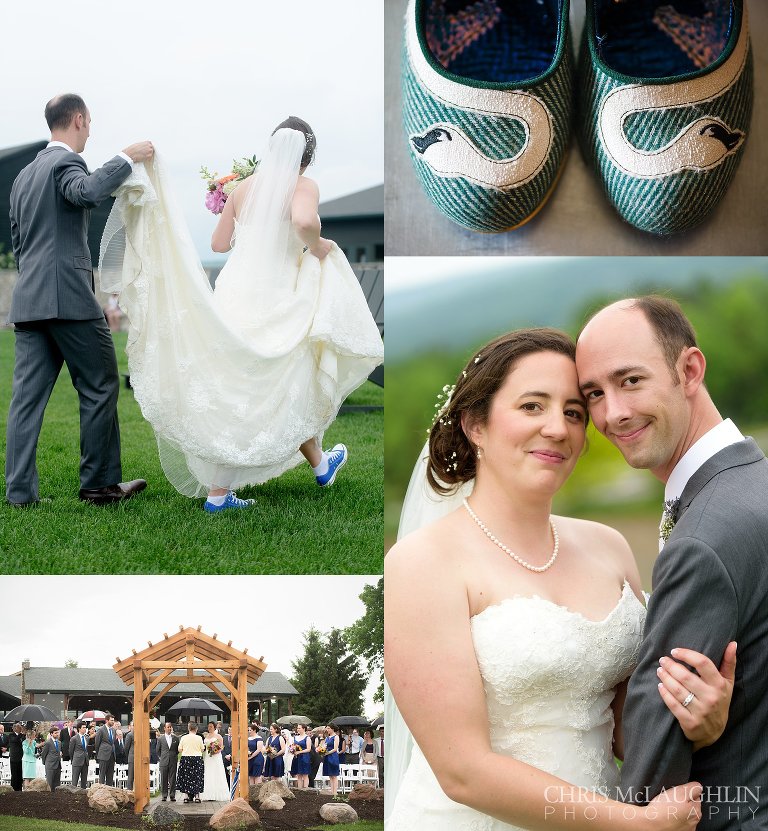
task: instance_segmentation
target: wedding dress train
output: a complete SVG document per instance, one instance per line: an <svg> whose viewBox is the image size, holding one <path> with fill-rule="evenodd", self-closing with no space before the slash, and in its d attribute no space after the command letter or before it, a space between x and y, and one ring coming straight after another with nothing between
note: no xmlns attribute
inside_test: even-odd
<svg viewBox="0 0 768 831"><path fill-rule="evenodd" d="M138 165L119 189L103 238L100 262L102 289L120 294L120 304L130 323L126 349L132 387L143 414L155 431L163 470L176 489L189 497L204 495L210 488L262 483L303 462L298 446L314 437L320 442L344 400L383 360L383 342L354 273L337 245L322 262L305 250L290 224L290 200L298 173L298 159L292 181L251 215L261 224L237 225L234 248L212 291L181 213L175 203L162 160L156 155L152 164ZM255 177L268 177L269 167L263 159Z"/></svg>
<svg viewBox="0 0 768 831"><path fill-rule="evenodd" d="M544 770L573 785L608 794L620 781L612 750L613 713L611 708L615 687L631 673L637 660L646 609L625 581L620 600L606 618L596 622L540 597L511 597L482 611L471 619L472 639L486 694L492 750ZM419 747L413 744L408 765L386 821L387 831L503 831L514 827L447 798ZM452 740L461 754L461 733L451 725ZM393 722L404 727L401 717Z"/></svg>

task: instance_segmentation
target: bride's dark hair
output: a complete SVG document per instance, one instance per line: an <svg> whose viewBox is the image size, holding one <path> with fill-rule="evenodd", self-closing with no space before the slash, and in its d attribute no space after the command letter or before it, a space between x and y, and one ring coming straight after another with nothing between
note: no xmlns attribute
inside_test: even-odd
<svg viewBox="0 0 768 831"><path fill-rule="evenodd" d="M517 362L525 356L541 352L552 352L564 355L575 362L575 343L566 333L550 328L534 328L507 333L490 342L471 358L458 377L448 404L439 410L429 434L429 456L426 475L431 488L442 495L452 493L462 484L473 479L476 474L476 449L465 434L462 425L462 417L466 415L472 423L486 424L493 398Z"/></svg>
<svg viewBox="0 0 768 831"><path fill-rule="evenodd" d="M273 129L273 136L276 131L284 128L293 129L301 132L305 135L306 145L305 150L301 160L301 167L306 168L311 164L314 158L316 147L316 138L312 129L306 121L294 116L290 116Z"/></svg>

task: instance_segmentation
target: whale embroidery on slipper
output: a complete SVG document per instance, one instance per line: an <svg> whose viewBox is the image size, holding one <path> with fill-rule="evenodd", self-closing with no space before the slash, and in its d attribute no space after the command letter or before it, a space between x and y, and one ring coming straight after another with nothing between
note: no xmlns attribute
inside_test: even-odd
<svg viewBox="0 0 768 831"><path fill-rule="evenodd" d="M416 157L429 166L437 175L445 177L461 177L489 188L508 189L519 187L530 181L543 169L553 144L552 116L546 105L537 97L523 90L509 90L472 86L454 81L435 69L422 52L416 28L416 18L412 0L406 18L406 46L411 66L417 80L433 98L450 107L494 118L503 117L519 121L524 129L525 137L522 147L514 157L498 160L490 158L481 151L470 137L456 126L446 123L433 124L409 138L417 153ZM448 134L429 135L435 130L442 130Z"/></svg>
<svg viewBox="0 0 768 831"><path fill-rule="evenodd" d="M704 115L688 125L663 147L652 151L640 150L629 142L624 131L625 120L635 113L666 109L700 106L721 96L740 79L750 49L745 7L740 35L734 51L722 65L708 74L694 79L660 85L648 84L633 84L619 87L611 91L601 103L598 121L598 135L605 152L614 164L628 174L637 178L662 178L688 170L706 171L718 166L730 155L737 151L745 139L745 133L733 129L718 117Z"/></svg>

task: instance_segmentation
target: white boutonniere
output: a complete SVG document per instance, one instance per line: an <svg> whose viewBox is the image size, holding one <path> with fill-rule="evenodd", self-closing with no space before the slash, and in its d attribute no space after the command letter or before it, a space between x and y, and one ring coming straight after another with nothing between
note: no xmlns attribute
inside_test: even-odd
<svg viewBox="0 0 768 831"><path fill-rule="evenodd" d="M680 502L679 497L671 500L666 500L664 504L664 509L659 529L660 537L665 544L677 522L679 512Z"/></svg>

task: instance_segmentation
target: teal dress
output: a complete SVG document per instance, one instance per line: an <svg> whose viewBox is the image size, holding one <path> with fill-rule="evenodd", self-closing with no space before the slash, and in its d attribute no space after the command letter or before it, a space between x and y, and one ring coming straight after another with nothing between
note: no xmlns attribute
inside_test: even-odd
<svg viewBox="0 0 768 831"><path fill-rule="evenodd" d="M32 779L36 778L36 771L37 765L35 752L36 748L34 739L30 741L25 738L22 743L23 752L22 761L22 779Z"/></svg>

